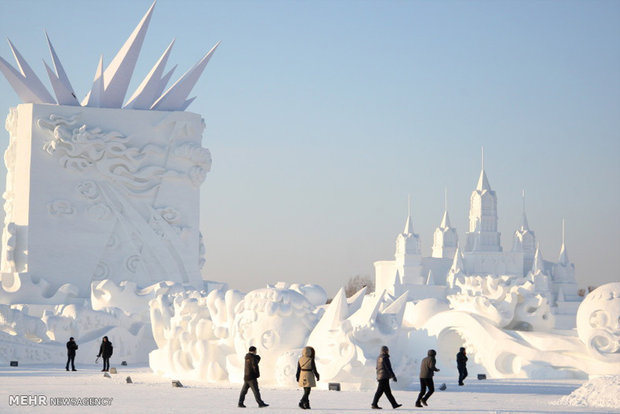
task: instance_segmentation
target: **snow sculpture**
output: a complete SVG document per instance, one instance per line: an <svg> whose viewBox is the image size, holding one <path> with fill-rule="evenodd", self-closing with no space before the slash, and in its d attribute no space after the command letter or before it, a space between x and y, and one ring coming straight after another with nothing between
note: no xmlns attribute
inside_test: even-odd
<svg viewBox="0 0 620 414"><path fill-rule="evenodd" d="M577 314L577 329L579 337L587 347L590 353L600 359L612 362L620 363L620 282L604 284L588 294L579 307Z"/></svg>
<svg viewBox="0 0 620 414"><path fill-rule="evenodd" d="M251 344L261 350L262 362L263 367L261 377L265 381L270 383L275 382L277 371L296 369L296 359L291 369L289 360L278 360L283 353L303 348L310 332L316 323L316 318L313 313L314 307L301 293L288 289L267 288L250 291L236 307L233 325L233 338L237 357L244 356Z"/></svg>
<svg viewBox="0 0 620 414"><path fill-rule="evenodd" d="M213 382L243 382L243 358L250 345L257 346L262 357L261 368L261 379L265 384L287 385L293 378L299 351L306 343L307 337L317 321L313 312L315 307L301 294L293 289L271 288L253 290L245 296L237 291L220 289L209 292L185 291L159 295L150 302L153 334L158 347L149 357L151 368L157 372ZM305 288L316 293L311 284Z"/></svg>
<svg viewBox="0 0 620 414"><path fill-rule="evenodd" d="M182 285L169 282L162 282L140 289L134 281L123 281L118 284L111 280L105 278L105 280L93 282L91 286L91 305L94 310L105 310L113 308L119 308L129 314L142 316L145 321L149 321L149 301L160 294L183 290Z"/></svg>
<svg viewBox="0 0 620 414"><path fill-rule="evenodd" d="M0 305L0 362L5 363L12 359L18 359L26 363L56 363L66 357L65 343L71 335L78 339L80 349L75 360L81 363L92 363L92 356L97 354L102 336L107 334L115 346L115 358L126 360L130 362L142 362L144 354L154 347L149 324L141 320L139 315L129 315L117 308L110 308L104 312L91 310L90 306L73 304L52 306Z"/></svg>
<svg viewBox="0 0 620 414"><path fill-rule="evenodd" d="M376 357L381 346L387 344L392 350L393 365L401 369L407 365L406 352L399 351L398 343L406 341L406 331L401 328L408 292L404 293L394 301L385 292L364 296L361 305L356 301L349 304L341 288L308 338L307 344L315 348L317 357L317 368L323 380L345 383L352 388L371 388L375 385L374 376ZM403 378L408 375L405 371ZM399 347L403 350L407 347Z"/></svg>
<svg viewBox="0 0 620 414"><path fill-rule="evenodd" d="M535 292L533 283L523 277L509 276L462 276L454 281L454 285L459 288L460 292L448 296L451 308L481 315L493 322L498 327L507 329L549 331L553 328L554 320L547 298L540 293Z"/></svg>
<svg viewBox="0 0 620 414"><path fill-rule="evenodd" d="M118 284L128 281L141 288L164 280L202 288L201 266L204 262L204 249L199 231L199 188L211 166L211 153L201 145L204 122L199 115L183 112L194 98L187 98L217 47L213 47L200 61L164 92L173 71L165 72L165 66L172 47L171 43L127 103L123 104L154 8L154 3L105 70L101 58L91 89L83 100L79 102L51 41L47 38L54 69L44 64L55 94L55 100L14 45L9 41L19 69L0 58L0 69L24 103L10 110L6 125L11 140L4 156L8 172L5 199L5 214L0 271L0 303L79 303L90 295L91 282L108 279ZM62 243L57 242L62 233Z"/></svg>

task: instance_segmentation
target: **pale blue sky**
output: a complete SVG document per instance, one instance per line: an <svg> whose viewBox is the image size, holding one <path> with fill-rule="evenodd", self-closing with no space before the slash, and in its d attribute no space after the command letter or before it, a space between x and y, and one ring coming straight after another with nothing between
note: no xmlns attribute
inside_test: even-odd
<svg viewBox="0 0 620 414"><path fill-rule="evenodd" d="M207 279L228 281L232 287L246 290L280 280L321 283L331 293L356 274L373 275L373 261L393 258L395 236L404 226L408 194L412 194L414 224L426 255L430 254L433 231L442 217L444 187L448 187L450 215L462 241L465 236L468 201L480 170L480 146L485 146L485 165L492 188L497 191L503 247L509 251L521 211L521 189L525 187L528 218L546 258L556 260L561 242L561 219L566 217L568 254L577 267L578 284L584 286L619 280L620 217L620 1L198 1L158 0L130 93L173 38L177 39L168 65L179 64L174 81L219 40L223 41L192 94L199 96L189 108L206 119L205 144L213 153L213 168L202 188L202 227L207 242ZM43 32L46 28L79 97L90 88L100 53L108 63L150 5L150 0L114 1L0 1L0 35L10 38L42 79L45 74L40 58L50 61ZM4 78L0 79L0 113L20 102ZM13 62L7 43L0 43L0 55ZM3 128L0 134L3 149L8 143L8 134Z"/></svg>

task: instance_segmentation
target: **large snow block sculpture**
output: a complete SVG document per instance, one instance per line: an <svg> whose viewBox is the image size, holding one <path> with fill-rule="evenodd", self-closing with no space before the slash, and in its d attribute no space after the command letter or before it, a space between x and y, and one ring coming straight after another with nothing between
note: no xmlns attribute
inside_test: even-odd
<svg viewBox="0 0 620 414"><path fill-rule="evenodd" d="M11 139L5 157L8 172L5 198L5 220L2 242L0 303L65 303L71 297L89 298L92 280L132 281L142 287L164 280L202 287L200 271L199 188L210 168L212 155L201 144L204 122L199 115L187 112L150 111L36 104L22 104L11 109L5 124Z"/></svg>

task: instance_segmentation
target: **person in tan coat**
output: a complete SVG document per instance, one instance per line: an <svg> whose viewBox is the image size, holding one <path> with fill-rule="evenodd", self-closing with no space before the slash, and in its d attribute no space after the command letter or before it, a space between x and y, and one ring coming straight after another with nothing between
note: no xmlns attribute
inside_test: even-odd
<svg viewBox="0 0 620 414"><path fill-rule="evenodd" d="M298 384L304 389L304 393L299 403L299 407L303 409L310 409L309 398L311 388L316 386L316 381L318 381L320 377L315 364L315 350L311 347L308 346L303 349L301 358L298 361L296 376Z"/></svg>
<svg viewBox="0 0 620 414"><path fill-rule="evenodd" d="M434 392L434 384L433 377L435 372L439 372L441 370L436 367L436 351L432 349L428 351L427 356L422 360L420 368L420 379L421 389L415 404L416 407L428 406L427 401ZM428 393L426 390L428 387Z"/></svg>

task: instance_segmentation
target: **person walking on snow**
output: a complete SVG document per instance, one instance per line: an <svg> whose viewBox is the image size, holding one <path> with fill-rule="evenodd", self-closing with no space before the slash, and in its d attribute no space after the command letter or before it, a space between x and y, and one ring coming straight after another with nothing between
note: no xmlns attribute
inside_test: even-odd
<svg viewBox="0 0 620 414"><path fill-rule="evenodd" d="M316 386L316 381L318 381L320 377L315 364L315 352L314 348L308 346L303 349L301 358L298 361L296 376L297 383L303 388L304 393L299 403L299 407L303 409L310 409L309 398L311 388Z"/></svg>
<svg viewBox="0 0 620 414"><path fill-rule="evenodd" d="M432 349L427 352L428 356L423 359L421 363L420 376L421 391L418 396L415 406L419 407L428 406L427 401L434 392L434 383L433 378L434 372L440 371L440 369L436 368L436 351ZM428 387L428 392L425 391Z"/></svg>
<svg viewBox="0 0 620 414"><path fill-rule="evenodd" d="M107 336L104 336L101 343L99 353L96 358L101 357L103 358L103 367L102 372L107 372L109 369L109 360L113 353L113 344L109 341Z"/></svg>
<svg viewBox="0 0 620 414"><path fill-rule="evenodd" d="M381 409L382 407L378 406L378 401L384 392L386 396L394 409L395 409L403 405L397 403L391 391L389 380L392 379L397 383L397 379L393 371L389 356L389 350L387 346L382 346L380 354L377 359L376 368L378 386L372 403L371 408L376 409Z"/></svg>
<svg viewBox="0 0 620 414"><path fill-rule="evenodd" d="M457 366L459 374L458 385L460 386L464 386L463 380L468 376L468 372L466 366L466 364L468 359L466 355L466 351L464 347L461 347L459 351L456 355Z"/></svg>
<svg viewBox="0 0 620 414"><path fill-rule="evenodd" d="M68 359L66 365L66 371L69 371L69 363L71 363L72 369L72 371L76 371L75 367L74 362L75 357L78 346L75 341L73 337L70 337L70 338L66 345L67 349L67 353Z"/></svg>
<svg viewBox="0 0 620 414"><path fill-rule="evenodd" d="M262 400L258 386L257 379L260 377L259 364L261 358L257 354L257 348L250 345L249 350L245 357L244 378L244 383L240 393L238 407L245 408L244 401L249 388L251 388L257 403L260 408L269 406Z"/></svg>

